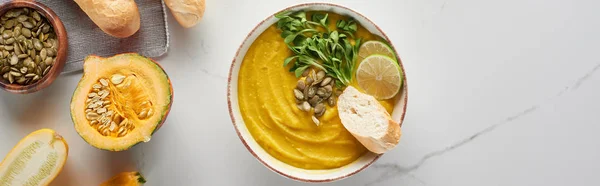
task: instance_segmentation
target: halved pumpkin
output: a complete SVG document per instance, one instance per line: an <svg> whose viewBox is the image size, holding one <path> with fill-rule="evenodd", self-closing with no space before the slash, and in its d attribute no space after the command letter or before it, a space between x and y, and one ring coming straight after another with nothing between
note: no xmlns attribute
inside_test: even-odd
<svg viewBox="0 0 600 186"><path fill-rule="evenodd" d="M4 159L0 165L0 185L22 185L35 186L48 185L61 171L66 161L68 154L68 146L65 140L53 130L49 129L40 129L28 135L17 144Z"/></svg>
<svg viewBox="0 0 600 186"><path fill-rule="evenodd" d="M138 172L123 172L114 176L110 179L101 184L100 186L142 186L146 181L142 175Z"/></svg>
<svg viewBox="0 0 600 186"><path fill-rule="evenodd" d="M159 129L164 122L170 110L173 97L173 91L171 83L166 73L157 63L150 59L135 53L126 53L107 58L95 56L88 56L84 61L84 70L83 75L73 95L71 103L71 115L76 130L85 141L96 148L113 151L120 151L125 150L141 142L148 142L155 131Z"/></svg>

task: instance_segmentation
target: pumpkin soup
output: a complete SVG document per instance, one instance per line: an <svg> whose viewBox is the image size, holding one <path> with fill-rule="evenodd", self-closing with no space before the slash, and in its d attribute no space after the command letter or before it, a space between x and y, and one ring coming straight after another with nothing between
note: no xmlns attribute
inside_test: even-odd
<svg viewBox="0 0 600 186"><path fill-rule="evenodd" d="M315 125L311 113L302 111L297 105L296 97L291 92L296 88L299 78L289 71L287 67L282 66L282 62L293 54L288 47L281 36L282 32L274 25L267 29L257 38L248 50L244 58L239 72L238 91L239 107L246 126L259 145L272 156L283 162L296 167L306 169L326 169L337 168L351 163L367 152L367 151L342 125L335 106L327 106L327 111L320 118L320 125ZM381 40L379 37L358 26L355 36L364 40ZM330 29L336 29L335 21L348 18L328 12ZM382 101L388 112L392 112L393 104L392 100ZM355 86L356 82L352 81L349 86Z"/></svg>

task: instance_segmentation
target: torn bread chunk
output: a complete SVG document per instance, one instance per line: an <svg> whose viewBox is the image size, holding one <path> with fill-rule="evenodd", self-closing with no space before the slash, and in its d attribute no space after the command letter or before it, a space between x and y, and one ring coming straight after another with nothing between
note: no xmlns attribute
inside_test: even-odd
<svg viewBox="0 0 600 186"><path fill-rule="evenodd" d="M344 127L360 142L370 151L378 154L382 154L395 147L399 142L401 134L400 125L394 121L392 119L390 115L380 103L372 96L362 93L354 87L349 86L339 97L338 106L339 116Z"/></svg>

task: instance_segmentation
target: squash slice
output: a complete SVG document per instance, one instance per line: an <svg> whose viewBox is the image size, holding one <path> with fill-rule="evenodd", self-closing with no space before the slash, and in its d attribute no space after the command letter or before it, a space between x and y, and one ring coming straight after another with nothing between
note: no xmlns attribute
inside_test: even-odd
<svg viewBox="0 0 600 186"><path fill-rule="evenodd" d="M21 140L10 152L0 164L0 186L25 185L30 186L47 185L60 173L66 161L68 154L68 145L62 137L54 131L50 129L41 129L30 134Z"/></svg>

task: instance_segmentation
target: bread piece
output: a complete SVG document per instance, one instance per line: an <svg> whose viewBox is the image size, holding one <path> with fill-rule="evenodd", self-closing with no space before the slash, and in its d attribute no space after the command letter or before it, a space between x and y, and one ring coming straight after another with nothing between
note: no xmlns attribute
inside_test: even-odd
<svg viewBox="0 0 600 186"><path fill-rule="evenodd" d="M384 153L396 146L399 142L401 131L399 124L392 120L391 116L379 102L372 96L362 93L353 87L349 86L339 97L338 106L339 116L344 127L359 141L370 151L379 154Z"/></svg>
<svg viewBox="0 0 600 186"><path fill-rule="evenodd" d="M140 27L140 14L137 6L134 0L74 0L98 27L106 33L115 37L122 38L129 37L138 31Z"/></svg>
<svg viewBox="0 0 600 186"><path fill-rule="evenodd" d="M189 28L195 25L202 19L205 9L205 0L163 0L169 8L176 19L179 23L181 25L186 28Z"/></svg>

